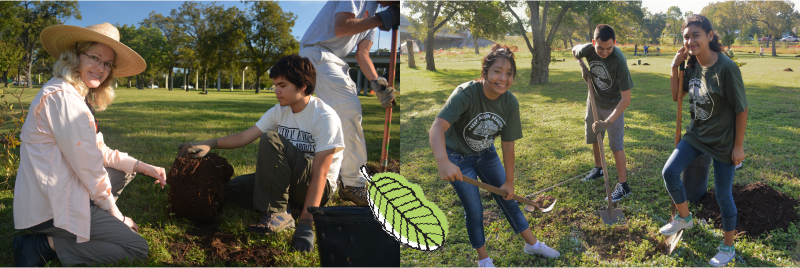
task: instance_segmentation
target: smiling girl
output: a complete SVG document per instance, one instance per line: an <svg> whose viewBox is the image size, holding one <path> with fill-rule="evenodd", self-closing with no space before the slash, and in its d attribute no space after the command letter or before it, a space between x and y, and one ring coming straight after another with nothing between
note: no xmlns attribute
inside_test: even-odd
<svg viewBox="0 0 800 268"><path fill-rule="evenodd" d="M748 107L741 73L737 65L722 53L722 46L708 19L701 15L692 15L687 18L683 26L684 46L678 50L671 67L672 71L671 89L674 102L679 100L678 83L683 83L690 96L691 125L665 164L662 173L666 187L679 212L672 221L661 228L660 233L664 235L670 235L693 226L692 215L689 211L685 190L680 177L682 171L697 157L702 154L707 154L713 159L716 197L721 211L724 240L717 248L718 252L708 263L713 266L723 266L735 258L734 239L738 216L732 193L732 186L735 165L740 164L744 158L743 143L747 121ZM679 65L688 58L684 81L678 81Z"/></svg>
<svg viewBox="0 0 800 268"><path fill-rule="evenodd" d="M483 224L483 209L479 192L477 187L462 181L462 174L472 178L477 177L484 182L507 191L508 195L504 197L494 194L492 196L516 233L520 234L525 241L524 252L530 254L537 254L552 258L559 257L559 252L538 241L532 232L516 201L512 200L514 189L514 141L522 137L519 109L519 104L516 98L509 90L516 74L516 67L513 54L507 46L497 45L493 47L491 52L484 57L481 72L481 79L461 84L455 89L434 121L429 132L429 141L437 162L440 178L450 182L464 207L467 231L471 245L477 251L480 267L494 267L486 251ZM497 135L501 137L504 166L500 161L494 146Z"/></svg>

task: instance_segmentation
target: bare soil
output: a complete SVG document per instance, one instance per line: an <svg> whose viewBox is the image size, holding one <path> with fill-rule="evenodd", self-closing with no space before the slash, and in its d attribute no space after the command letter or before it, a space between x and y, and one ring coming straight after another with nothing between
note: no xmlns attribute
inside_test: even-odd
<svg viewBox="0 0 800 268"><path fill-rule="evenodd" d="M199 244L195 243L182 243L178 242L170 244L169 249L170 253L173 257L171 265L177 265L182 266L187 265L196 266L201 264L185 260L186 252L190 251L192 248L197 247L206 252L209 257L209 262L219 261L223 261L226 266L237 266L246 265L264 267L275 265L275 257L283 253L281 250L261 245L248 248L241 248L242 245L240 241L247 238L237 238L229 234L221 233L217 232L218 228L218 224L212 223L195 223L194 228L184 235L189 240L193 240L194 236L200 238Z"/></svg>
<svg viewBox="0 0 800 268"><path fill-rule="evenodd" d="M736 233L744 232L745 235L756 236L777 229L785 229L792 222L798 222L798 212L794 209L799 205L798 200L794 199L762 182L758 182L745 185L733 185L733 196L739 216L738 226L736 229ZM706 195L699 201L703 208L694 215L699 219L708 219L712 220L715 227L721 229L722 225L720 210L715 197L715 188L707 191Z"/></svg>
<svg viewBox="0 0 800 268"><path fill-rule="evenodd" d="M640 243L645 240L649 241L653 246L659 242L655 239L655 234L649 233L647 229L643 226L638 228L631 228L627 225L614 225L613 230L609 232L598 230L584 230L582 237L588 246L593 248L603 259L608 260L612 259L623 260L627 259L632 252L624 248L622 245L629 244L629 242Z"/></svg>
<svg viewBox="0 0 800 268"><path fill-rule="evenodd" d="M400 164L399 160L395 159L388 159L388 163L387 170L386 172L390 172L399 174L400 172ZM368 175L373 176L378 173L380 169L380 165L370 163L368 164L367 165L367 171Z"/></svg>
<svg viewBox="0 0 800 268"><path fill-rule="evenodd" d="M222 206L226 200L227 194L228 182L233 174L233 169L226 159L213 153L209 153L205 156L197 159L188 157L176 158L168 175L170 187L168 201L171 205L171 211L180 217L199 222L218 222Z"/></svg>

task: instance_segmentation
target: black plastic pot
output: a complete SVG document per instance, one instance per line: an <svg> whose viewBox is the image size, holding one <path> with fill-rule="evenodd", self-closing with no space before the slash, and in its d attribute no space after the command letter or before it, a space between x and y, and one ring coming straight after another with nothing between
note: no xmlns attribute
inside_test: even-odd
<svg viewBox="0 0 800 268"><path fill-rule="evenodd" d="M708 155L702 154L686 167L682 173L681 179L683 183L687 198L690 202L697 203L705 194L708 187L708 181L711 159Z"/></svg>
<svg viewBox="0 0 800 268"><path fill-rule="evenodd" d="M390 266L395 267L400 266L400 243L382 229L381 224L375 220L370 209L366 207L309 207L308 211L313 215L318 249L321 266L354 267L373 266Z"/></svg>

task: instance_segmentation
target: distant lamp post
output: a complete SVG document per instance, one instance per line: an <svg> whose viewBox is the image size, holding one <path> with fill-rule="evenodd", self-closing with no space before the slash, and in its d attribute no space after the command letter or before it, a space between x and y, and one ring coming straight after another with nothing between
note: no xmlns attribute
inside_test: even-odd
<svg viewBox="0 0 800 268"><path fill-rule="evenodd" d="M247 66L243 69L242 76L242 81L241 90L244 91L245 85L245 70L247 70L249 66Z"/></svg>

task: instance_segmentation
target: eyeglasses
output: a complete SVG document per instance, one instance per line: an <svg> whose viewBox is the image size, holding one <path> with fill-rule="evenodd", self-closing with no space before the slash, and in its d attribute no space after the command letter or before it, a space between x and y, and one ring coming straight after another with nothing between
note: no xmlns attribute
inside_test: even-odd
<svg viewBox="0 0 800 268"><path fill-rule="evenodd" d="M97 66L102 66L106 71L110 71L112 68L116 68L116 66L111 62L106 62L102 61L99 57L93 55L89 55L85 53L80 53L90 58L92 63Z"/></svg>

